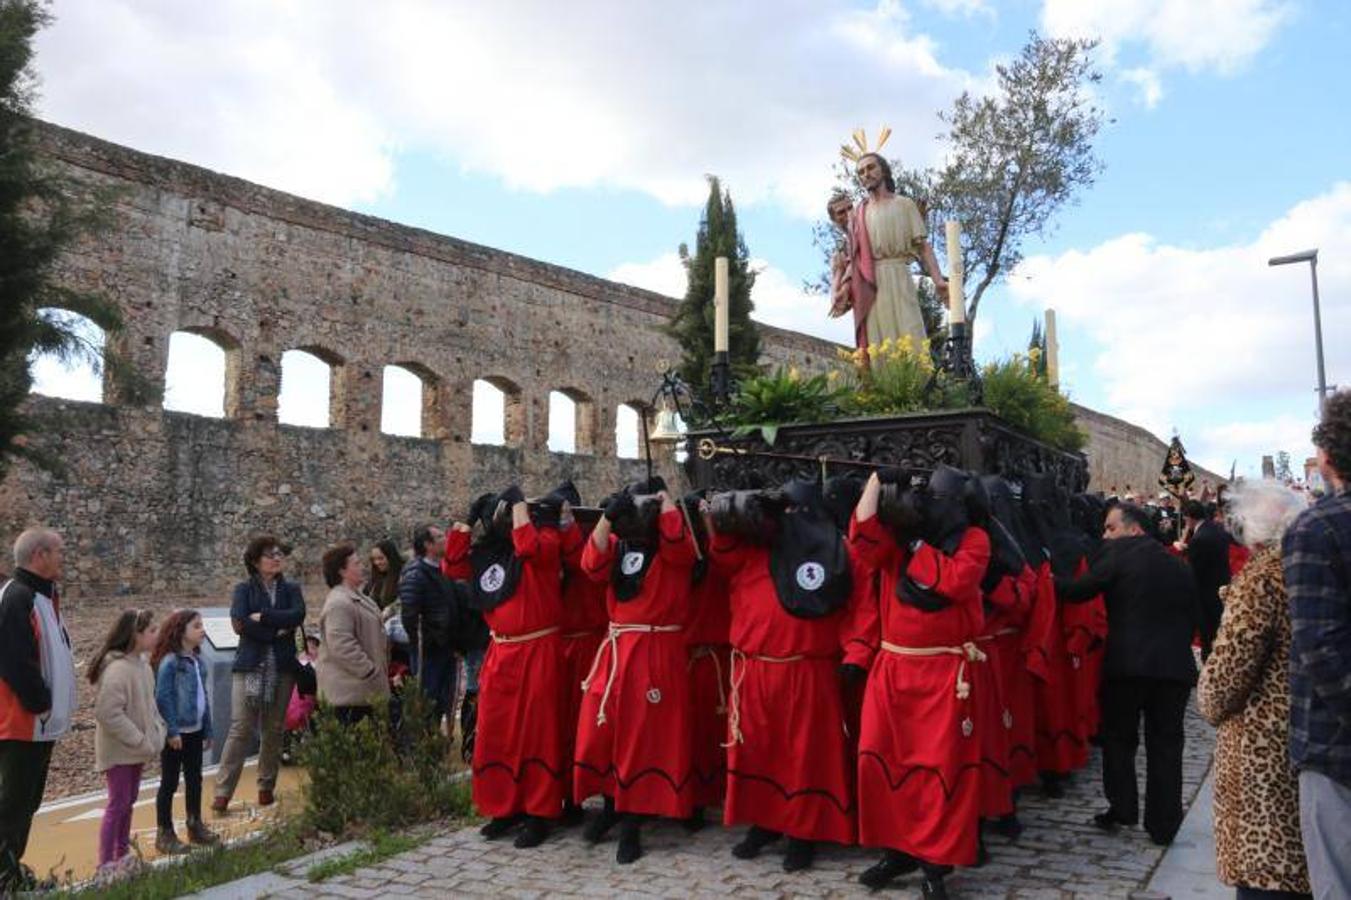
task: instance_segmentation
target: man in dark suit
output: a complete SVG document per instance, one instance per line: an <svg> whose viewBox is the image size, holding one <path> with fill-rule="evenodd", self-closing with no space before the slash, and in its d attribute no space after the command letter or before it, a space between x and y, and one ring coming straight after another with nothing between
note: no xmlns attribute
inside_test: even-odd
<svg viewBox="0 0 1351 900"><path fill-rule="evenodd" d="M1200 631L1203 659L1208 658L1219 625L1223 608L1219 589L1230 582L1229 553L1230 537L1225 528L1211 517L1205 504L1195 500L1187 500L1183 507L1183 513L1191 538L1187 541L1185 553L1196 579L1200 601Z"/></svg>
<svg viewBox="0 0 1351 900"><path fill-rule="evenodd" d="M1135 757L1139 741L1140 717L1144 716L1147 769L1144 826L1155 844L1169 845L1182 821L1181 786L1184 737L1183 717L1197 673L1190 643L1197 624L1197 587L1188 565L1147 534L1148 515L1134 504L1120 504L1108 513L1102 546L1084 576L1056 579L1056 594L1068 602L1082 602L1102 593L1107 607L1108 629L1103 675L1101 730L1104 790L1110 809L1094 817L1094 824L1107 831L1139 820Z"/></svg>

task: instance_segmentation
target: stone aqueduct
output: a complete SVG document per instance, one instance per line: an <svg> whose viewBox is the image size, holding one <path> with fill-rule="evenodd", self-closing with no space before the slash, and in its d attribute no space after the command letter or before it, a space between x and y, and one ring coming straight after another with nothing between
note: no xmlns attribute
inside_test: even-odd
<svg viewBox="0 0 1351 900"><path fill-rule="evenodd" d="M82 187L110 190L115 225L69 255L61 268L66 282L114 298L127 319L118 347L162 394L170 335L184 330L209 338L226 351L225 417L214 419L129 403L109 383L102 405L33 397L34 411L48 422L40 439L65 461L59 476L19 463L0 487L0 540L39 520L64 531L69 544L67 581L81 593L217 593L242 571L238 558L248 534L271 529L295 544L302 575L314 575L323 545L342 538L370 541L389 533L402 541L417 520L446 520L464 509L470 497L518 478L532 492L571 476L590 499L641 473L642 462L617 458L613 436L618 406L644 407L658 381L657 361L678 359L679 349L660 329L675 308L670 298L529 259L294 197L183 163L156 157L46 124L40 131L44 151ZM1161 458L1162 442L1128 424L1084 409L1095 483L1145 481ZM331 365L330 429L281 426L276 419L282 355L293 348L309 352ZM395 437L379 431L384 366L400 365L422 380L422 438ZM815 370L832 360L837 346L805 335L762 326L765 361ZM475 379L487 380L505 393L504 447L470 443L471 387ZM576 453L552 453L546 446L550 391L560 391L577 403ZM671 477L675 466L664 456L657 466Z"/></svg>

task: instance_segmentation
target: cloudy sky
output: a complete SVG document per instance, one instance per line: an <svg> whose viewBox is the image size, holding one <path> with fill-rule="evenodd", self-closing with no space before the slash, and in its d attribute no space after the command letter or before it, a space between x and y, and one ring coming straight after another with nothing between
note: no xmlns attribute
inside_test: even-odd
<svg viewBox="0 0 1351 900"><path fill-rule="evenodd" d="M762 271L754 298L762 321L847 341L848 332L799 288L819 267L809 231L828 191L836 148L854 127L892 126L892 150L910 165L939 159L937 114L963 89L984 89L993 64L1016 53L1029 31L1100 37L1101 100L1112 118L1099 143L1105 174L983 306L977 352L986 358L1024 347L1032 319L1050 305L1060 316L1064 379L1075 400L1143 424L1163 436L1178 428L1196 458L1215 469L1256 471L1262 453L1305 455L1317 404L1308 267L1267 268L1268 256L1318 246L1329 382L1351 378L1351 123L1350 7L1338 0L893 0L784 0L722 4L505 0L496 3L320 0L224 0L202 5L156 0L58 0L55 24L39 38L40 114L60 124L310 197L676 295L684 288L674 248L693 237L708 172L722 176L739 206L746 240Z"/></svg>

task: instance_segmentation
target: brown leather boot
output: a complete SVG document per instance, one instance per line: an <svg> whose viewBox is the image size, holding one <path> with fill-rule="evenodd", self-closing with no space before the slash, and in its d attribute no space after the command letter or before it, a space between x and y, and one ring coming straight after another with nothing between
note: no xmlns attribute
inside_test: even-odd
<svg viewBox="0 0 1351 900"><path fill-rule="evenodd" d="M155 850L162 855L178 855L188 852L189 848L178 839L174 830L159 828L155 842Z"/></svg>
<svg viewBox="0 0 1351 900"><path fill-rule="evenodd" d="M220 837L204 825L200 819L188 819L187 824L188 839L191 844L198 845L214 845L220 842Z"/></svg>

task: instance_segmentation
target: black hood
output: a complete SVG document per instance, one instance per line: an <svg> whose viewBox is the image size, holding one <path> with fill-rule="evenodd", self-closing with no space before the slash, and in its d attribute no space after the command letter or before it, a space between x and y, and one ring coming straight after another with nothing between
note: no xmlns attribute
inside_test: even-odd
<svg viewBox="0 0 1351 900"><path fill-rule="evenodd" d="M1086 536L1070 523L1069 496L1047 475L1040 474L1026 477L1024 488L1024 505L1033 521L1039 538L1049 552L1053 573L1060 577L1073 577L1081 560L1087 555L1089 548Z"/></svg>
<svg viewBox="0 0 1351 900"><path fill-rule="evenodd" d="M925 540L949 554L955 551L963 533L971 524L968 503L969 486L972 476L961 470L944 464L937 467L928 479L923 502L924 527L923 531Z"/></svg>
<svg viewBox="0 0 1351 900"><path fill-rule="evenodd" d="M855 476L836 476L826 480L823 490L823 502L826 510L840 531L847 532L850 522L863 490L863 480Z"/></svg>
<svg viewBox="0 0 1351 900"><path fill-rule="evenodd" d="M985 476L978 480L989 501L990 514L986 528L991 540L992 550L991 561L983 587L989 592L1004 576L1017 576L1028 562L1024 545L1025 540L1019 536L1020 524L1017 520L1012 493L1007 483L1000 476Z"/></svg>

